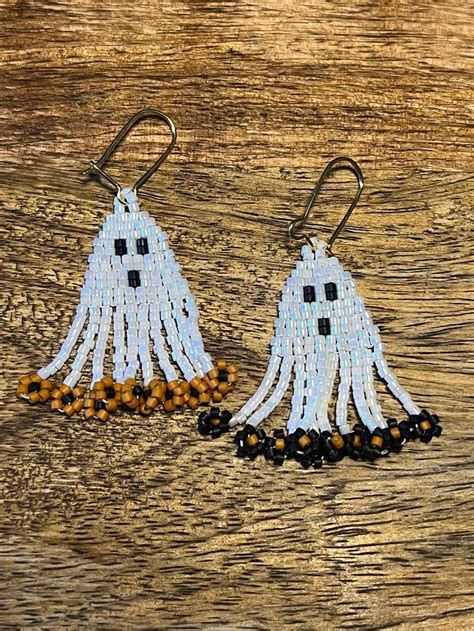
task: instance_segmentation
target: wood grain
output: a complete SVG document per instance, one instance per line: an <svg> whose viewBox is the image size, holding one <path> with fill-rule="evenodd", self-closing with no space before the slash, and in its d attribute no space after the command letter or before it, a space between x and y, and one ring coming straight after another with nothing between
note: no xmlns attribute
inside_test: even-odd
<svg viewBox="0 0 474 631"><path fill-rule="evenodd" d="M4 1L0 4L2 72L0 76L1 284L2 423L0 432L1 566L0 624L2 628L317 629L473 629L472 520L473 313L472 4L448 0L380 2L162 0L48 1ZM127 117L142 107L158 107L173 116L180 132L175 152L143 191L143 204L169 233L177 257L197 297L206 347L213 353L238 360L243 378L228 404L235 409L252 394L264 371L279 291L298 253L286 238L287 225L303 207L316 178L329 159L344 153L361 163L368 186L350 223L334 248L353 275L383 333L388 361L416 401L441 415L446 434L431 446L412 444L401 454L374 465L349 462L317 472L238 461L226 439L210 444L195 434L193 412L142 419L125 414L102 426L58 419L43 409L30 409L13 398L18 376L47 362L65 335L77 300L93 239L111 206L111 193L80 176L88 160L97 157ZM165 131L150 122L137 129L111 166L125 183L143 171L166 141ZM349 176L340 173L329 182L313 215L314 233L327 236L343 211L354 185ZM280 425L288 409L283 404L269 425ZM393 400L383 397L386 413L400 413Z"/></svg>

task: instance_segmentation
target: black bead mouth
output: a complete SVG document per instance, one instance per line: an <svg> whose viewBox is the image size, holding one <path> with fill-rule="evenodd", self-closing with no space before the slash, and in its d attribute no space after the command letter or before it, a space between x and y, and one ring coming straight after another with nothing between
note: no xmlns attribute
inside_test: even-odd
<svg viewBox="0 0 474 631"><path fill-rule="evenodd" d="M318 321L318 331L320 335L327 336L331 335L331 328L330 319L328 318L319 318Z"/></svg>
<svg viewBox="0 0 474 631"><path fill-rule="evenodd" d="M33 382L28 385L28 393L39 392L41 388L41 384L37 382Z"/></svg>
<svg viewBox="0 0 474 631"><path fill-rule="evenodd" d="M141 286L140 272L137 270L132 270L128 271L128 283L130 287L135 288Z"/></svg>

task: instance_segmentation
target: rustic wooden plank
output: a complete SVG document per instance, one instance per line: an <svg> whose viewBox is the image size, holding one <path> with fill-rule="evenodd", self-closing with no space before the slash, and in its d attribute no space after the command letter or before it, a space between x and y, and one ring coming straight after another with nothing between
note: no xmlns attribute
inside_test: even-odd
<svg viewBox="0 0 474 631"><path fill-rule="evenodd" d="M3 186L0 230L2 357L0 456L1 539L0 618L2 628L302 628L471 629L474 623L472 590L472 470L470 417L473 411L472 211L473 207L471 13L469 5L448 0L382 3L359 0L348 6L328 2L214 1L76 3L44 0L36 2L2 2L0 170ZM143 204L169 233L173 247L199 303L202 333L210 353L235 358L241 365L241 382L228 403L235 409L251 395L264 372L279 291L298 253L286 238L287 223L302 210L315 180L328 160L343 153L361 162L368 188L335 250L356 281L383 332L387 359L416 401L438 412L444 421L445 435L433 445L411 445L401 454L374 465L349 462L317 472L304 472L291 463L277 471L263 463L237 461L228 440L210 443L196 436L192 411L143 419L123 414L105 426L58 419L43 409L25 407L12 396L17 377L49 360L66 333L78 297L92 242L111 206L111 194L80 176L88 160L97 157L128 116L141 107L159 107L174 117L179 129L178 145L169 160L143 191ZM127 182L141 172L166 141L166 134L150 122L136 130L110 166ZM330 180L311 218L315 233L327 236L344 210L354 182L343 172ZM386 413L399 413L396 403L380 392ZM287 401L267 425L278 426L286 416Z"/></svg>

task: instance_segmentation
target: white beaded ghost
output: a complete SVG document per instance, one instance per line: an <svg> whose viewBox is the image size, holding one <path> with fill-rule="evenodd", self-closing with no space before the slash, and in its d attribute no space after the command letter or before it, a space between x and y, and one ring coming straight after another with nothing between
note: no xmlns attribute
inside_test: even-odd
<svg viewBox="0 0 474 631"><path fill-rule="evenodd" d="M69 416L85 407L86 418L108 419L121 403L146 415L161 403L168 412L185 403L194 408L201 403L220 401L237 379L237 367L219 359L215 367L204 347L198 324L199 314L194 298L169 245L167 234L158 227L148 212L140 210L136 191L163 162L163 157L131 188L122 188L102 170L102 165L118 143L137 121L147 116L157 116L167 121L174 137L164 156L168 155L176 139L176 133L172 120L157 110L142 110L130 120L98 162L91 163L94 169L116 184L117 192L114 202L114 213L108 216L99 235L95 240L74 320L59 352L50 363L35 374L23 377L18 388L18 395L34 403L47 400L53 387L49 378L62 369L72 355L76 354L61 386L52 392L52 408ZM84 390L78 384L90 355L92 359L90 395L84 401ZM106 375L104 367L111 337L113 345L110 355L113 375ZM155 377L153 353L164 376L165 383ZM136 381L140 373L143 386Z"/></svg>
<svg viewBox="0 0 474 631"><path fill-rule="evenodd" d="M308 242L302 249L302 260L298 261L283 288L271 344L271 355L265 376L256 392L233 417L227 412L203 412L198 426L202 434L218 435L220 430L246 424L237 434L238 455L253 459L261 453L279 465L288 457L294 457L306 467L322 465L322 460L337 461L346 453L354 458L363 457L371 460L390 451L399 451L407 438L418 436L427 441L440 433L439 418L420 409L398 382L384 359L380 334L356 289L352 275L344 270L336 257L326 255L357 203L363 188L363 176L357 164L348 158L337 158L328 165L317 184L304 215L290 224L290 236L296 238L295 229L303 225L321 185L330 171L342 164L358 177L359 189L352 205L328 243L305 237ZM399 424L393 419L385 419L377 397L374 379L374 367L392 393L400 402L408 414L409 422ZM258 427L276 408L292 385L291 411L285 431L277 430L268 438ZM360 423L354 430L348 425L347 410L351 392ZM334 429L329 418L329 404L338 376Z"/></svg>

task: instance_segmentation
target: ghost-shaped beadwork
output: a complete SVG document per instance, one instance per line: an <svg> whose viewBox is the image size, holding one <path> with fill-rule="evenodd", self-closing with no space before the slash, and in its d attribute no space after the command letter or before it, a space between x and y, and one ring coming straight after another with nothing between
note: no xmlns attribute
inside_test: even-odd
<svg viewBox="0 0 474 631"><path fill-rule="evenodd" d="M325 242L313 240L313 247L303 245L302 256L284 286L275 324L275 334L271 341L271 356L266 374L256 393L232 418L230 426L246 423L236 441L243 456L256 456L254 445L248 450L248 427L255 428L278 406L293 379L293 392L290 416L287 423L286 455L295 457L305 466L321 466L322 458L332 462L341 459L346 452L353 457L363 456L370 460L389 451L399 450L406 439L416 434L428 438L441 432L437 417L421 410L401 386L384 359L380 333L356 288L352 275L344 270L336 257L327 255L328 246ZM409 421L404 425L385 419L377 397L374 380L374 368L409 415ZM260 436L257 446L271 460L278 456L272 443L276 440ZM361 424L353 429L347 422L347 408L351 393ZM334 389L337 372L339 377L335 415L335 432L329 420L328 407Z"/></svg>
<svg viewBox="0 0 474 631"><path fill-rule="evenodd" d="M148 414L161 402L165 410L171 411L186 403L194 409L201 403L221 400L237 379L237 366L218 359L216 366L204 348L198 324L199 315L194 298L169 245L167 235L147 212L140 209L136 194L129 188L123 188L115 198L113 214L108 217L95 241L76 313L68 334L55 358L34 375L21 378L17 394L33 403L47 400L52 395L52 408L69 416L85 407L87 418L95 417L105 421L116 410L118 401L131 409L137 409L143 414ZM90 356L92 356L92 377L90 394L86 397L83 389L77 385ZM75 352L70 371L59 388L54 390L50 378L62 368ZM111 339L113 347L111 355L113 371L112 376L104 375L104 366ZM165 383L155 377L153 354L163 374ZM142 384L136 380L141 372Z"/></svg>
<svg viewBox="0 0 474 631"><path fill-rule="evenodd" d="M442 432L438 417L420 409L399 383L384 358L380 333L356 288L352 275L344 270L336 257L327 255L328 243L313 240L313 246L303 245L302 256L283 287L271 345L271 354L266 373L257 391L229 421L229 412L219 412L227 415L225 429L244 424L235 437L238 456L254 459L261 453L276 464L282 464L285 458L296 458L305 468L312 466L319 469L323 461L336 462L347 454L356 460L360 457L370 460L393 451L400 451L407 439L418 437L427 442ZM375 370L408 414L408 420L398 423L393 419L385 419L377 397L374 379ZM291 411L285 432L279 428L269 437L259 426L275 409L292 385ZM199 421L201 434L211 433L209 417L218 417L217 410L202 413ZM360 421L353 429L348 423L347 409L351 393ZM330 421L328 408L338 374L338 382L334 429Z"/></svg>
<svg viewBox="0 0 474 631"><path fill-rule="evenodd" d="M257 391L234 416L228 411L214 408L199 415L198 432L216 438L234 426L243 425L234 437L238 456L252 460L261 454L278 466L288 459L295 459L304 467L321 468L323 461L335 462L347 455L356 460L360 458L372 461L391 452L399 452L407 440L417 438L427 443L442 430L437 416L419 408L400 385L385 361L380 334L356 289L354 281L332 254L331 247L346 224L359 200L364 187L364 178L360 166L351 158L339 155L328 163L316 183L303 213L289 224L288 233L291 239L307 242L302 249L302 257L284 285L271 345L271 354L266 373ZM320 190L329 175L339 169L347 169L357 178L357 189L348 209L327 242L315 239L306 233L301 233ZM399 423L394 419L385 419L377 399L374 378L374 368L408 414L408 418ZM292 390L291 412L285 429L276 429L270 437L259 426L276 408L290 387ZM360 421L352 428L348 425L347 408L351 393ZM329 419L329 404L338 374L338 381L334 428Z"/></svg>

